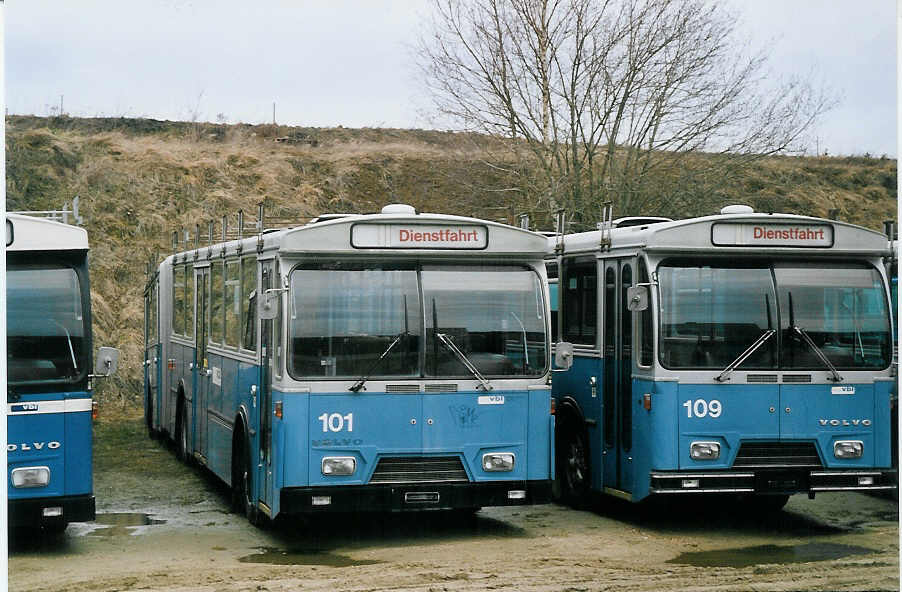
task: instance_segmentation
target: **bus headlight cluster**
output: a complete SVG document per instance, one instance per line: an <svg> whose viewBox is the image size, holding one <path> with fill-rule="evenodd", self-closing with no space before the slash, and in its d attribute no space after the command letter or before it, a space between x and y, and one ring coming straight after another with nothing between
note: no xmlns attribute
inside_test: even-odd
<svg viewBox="0 0 902 592"><path fill-rule="evenodd" d="M515 454L507 452L501 452L499 453L487 453L483 455L482 460L483 469L488 472L504 472L513 470L515 462Z"/></svg>
<svg viewBox="0 0 902 592"><path fill-rule="evenodd" d="M701 442L692 442L690 446L690 457L694 460L715 460L719 458L720 454L720 444L717 442L709 442L703 441Z"/></svg>
<svg viewBox="0 0 902 592"><path fill-rule="evenodd" d="M834 444L834 456L838 459L852 459L861 458L863 453L863 441L836 441Z"/></svg>
<svg viewBox="0 0 902 592"><path fill-rule="evenodd" d="M50 480L50 469L45 466L40 466L36 467L26 467L13 469L11 473L12 484L16 488L31 488L44 487L48 485Z"/></svg>
<svg viewBox="0 0 902 592"><path fill-rule="evenodd" d="M352 475L356 469L356 459L353 457L324 457L322 460L321 471L323 475L330 476L343 476Z"/></svg>

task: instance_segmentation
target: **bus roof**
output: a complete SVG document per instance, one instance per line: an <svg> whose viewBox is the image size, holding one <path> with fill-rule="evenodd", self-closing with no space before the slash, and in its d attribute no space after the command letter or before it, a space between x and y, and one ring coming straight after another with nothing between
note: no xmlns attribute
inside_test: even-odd
<svg viewBox="0 0 902 592"><path fill-rule="evenodd" d="M46 219L11 213L7 213L6 220L6 245L7 251L44 251L67 250L88 250L88 245L87 231L82 228Z"/></svg>
<svg viewBox="0 0 902 592"><path fill-rule="evenodd" d="M724 214L622 228L614 228L609 231L611 251L641 249L666 253L701 252L712 254L751 253L810 254L817 252L855 256L884 256L889 253L885 234L862 227L839 221L789 214L741 213L737 214ZM559 252L562 244L564 253L589 252L601 250L602 230L548 237L548 253Z"/></svg>
<svg viewBox="0 0 902 592"><path fill-rule="evenodd" d="M264 232L262 251L278 251L285 254L314 254L370 256L393 256L410 255L478 257L494 256L543 259L546 251L546 238L540 234L504 224L474 218L437 214L418 214L411 211L389 211L377 214L347 215L335 218L321 218L307 225ZM258 249L258 236L230 241L213 245L212 256L219 256L225 247L225 255L235 254L239 251L249 253ZM208 246L198 248L202 259L206 259ZM176 255L177 260L186 258Z"/></svg>

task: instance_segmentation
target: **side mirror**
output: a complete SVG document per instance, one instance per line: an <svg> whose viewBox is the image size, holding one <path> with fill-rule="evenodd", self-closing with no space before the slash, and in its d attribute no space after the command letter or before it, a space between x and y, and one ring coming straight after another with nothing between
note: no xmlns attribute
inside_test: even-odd
<svg viewBox="0 0 902 592"><path fill-rule="evenodd" d="M646 285L636 285L638 286L629 287L627 291L627 307L630 312L638 312L646 310L649 305L649 293Z"/></svg>
<svg viewBox="0 0 902 592"><path fill-rule="evenodd" d="M116 373L118 368L118 363L120 355L120 350L110 347L99 347L95 362L94 375L98 377L107 377Z"/></svg>
<svg viewBox="0 0 902 592"><path fill-rule="evenodd" d="M573 347L572 343L566 342L560 342L555 345L555 350L554 365L558 367L552 370L555 371L567 371L572 367L573 359Z"/></svg>
<svg viewBox="0 0 902 592"><path fill-rule="evenodd" d="M264 320L271 320L277 317L279 306L279 300L281 293L286 289L272 288L264 291L262 298L258 299L258 313L260 318Z"/></svg>

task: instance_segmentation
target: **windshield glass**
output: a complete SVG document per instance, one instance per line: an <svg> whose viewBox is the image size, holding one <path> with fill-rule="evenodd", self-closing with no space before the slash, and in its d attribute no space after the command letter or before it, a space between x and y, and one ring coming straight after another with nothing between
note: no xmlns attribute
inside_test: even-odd
<svg viewBox="0 0 902 592"><path fill-rule="evenodd" d="M766 268L742 267L692 267L662 266L658 272L661 291L661 361L664 366L672 368L700 368L723 369L749 347L762 333L776 324L776 299L770 270ZM770 368L775 364L777 347L776 339L764 344L742 365L746 368Z"/></svg>
<svg viewBox="0 0 902 592"><path fill-rule="evenodd" d="M7 349L8 379L10 383L19 383L75 379L86 370L89 364L86 340L86 332L79 278L74 268L66 267L43 266L10 266L7 271Z"/></svg>
<svg viewBox="0 0 902 592"><path fill-rule="evenodd" d="M827 267L813 264L783 264L775 266L774 270L780 297L780 306L784 313L782 327L785 331L795 325L809 335L812 341L837 368L883 368L889 364L890 341L888 312L882 279L876 269L853 265ZM781 366L785 368L811 368L820 366L817 354L810 345L797 338L797 332L785 333L781 355Z"/></svg>
<svg viewBox="0 0 902 592"><path fill-rule="evenodd" d="M473 267L455 266L408 268L375 264L335 264L295 269L290 275L289 370L293 377L359 378L440 376L469 377L473 375L451 350L435 338L436 331L446 334L484 376L538 376L544 374L547 348L541 283L535 271L520 267ZM423 320L428 338L424 340Z"/></svg>
<svg viewBox="0 0 902 592"><path fill-rule="evenodd" d="M768 329L779 329L778 337L764 343L741 365L741 369L823 369L824 365L815 352L792 328L793 324L809 334L814 342L837 368L886 368L889 363L889 318L881 275L873 268L862 264L814 263L773 264L760 262L738 265L733 262L702 264L697 260L668 260L659 267L661 333L659 354L662 365L669 368L724 369Z"/></svg>
<svg viewBox="0 0 902 592"><path fill-rule="evenodd" d="M360 377L368 371L399 334L406 333L372 372L372 376L418 376L419 361L418 356L422 324L417 283L417 272L413 269L400 269L336 265L329 269L298 269L291 273L290 348L289 370L293 376L320 377Z"/></svg>
<svg viewBox="0 0 902 592"><path fill-rule="evenodd" d="M445 334L482 374L488 376L526 375L537 376L544 373L546 358L545 321L541 284L537 275L529 269L505 267L460 268L444 267L425 267L422 272L426 324L425 371L426 376L470 376L469 372L461 360L435 337L436 332Z"/></svg>

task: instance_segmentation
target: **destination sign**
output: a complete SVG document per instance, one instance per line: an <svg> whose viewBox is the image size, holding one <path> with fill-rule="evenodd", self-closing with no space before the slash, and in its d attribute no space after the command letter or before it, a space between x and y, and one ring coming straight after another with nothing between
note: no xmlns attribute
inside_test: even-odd
<svg viewBox="0 0 902 592"><path fill-rule="evenodd" d="M712 244L720 246L768 246L830 248L833 244L833 226L824 224L780 224L758 223L715 223L712 228Z"/></svg>
<svg viewBox="0 0 902 592"><path fill-rule="evenodd" d="M485 249L487 245L488 230L485 226L446 224L369 224L363 223L354 225L351 230L351 243L354 248L433 249L455 249L474 250Z"/></svg>

